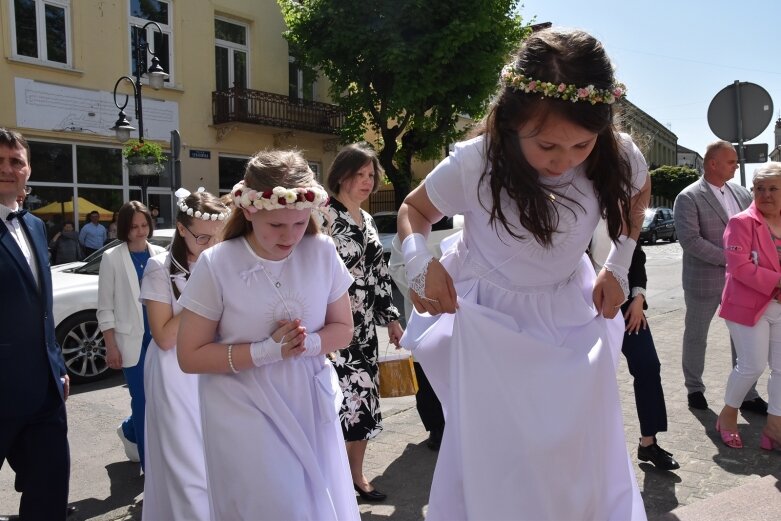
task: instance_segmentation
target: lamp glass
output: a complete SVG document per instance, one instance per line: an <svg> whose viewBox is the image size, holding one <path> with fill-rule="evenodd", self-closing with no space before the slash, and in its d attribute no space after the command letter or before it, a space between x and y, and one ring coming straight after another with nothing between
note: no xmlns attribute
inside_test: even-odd
<svg viewBox="0 0 781 521"><path fill-rule="evenodd" d="M131 129L126 127L116 127L115 130L117 140L123 143L130 139Z"/></svg>

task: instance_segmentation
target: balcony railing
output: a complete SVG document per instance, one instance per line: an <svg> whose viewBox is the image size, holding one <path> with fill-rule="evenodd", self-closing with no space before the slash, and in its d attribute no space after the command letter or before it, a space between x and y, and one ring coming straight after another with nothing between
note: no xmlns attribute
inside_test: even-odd
<svg viewBox="0 0 781 521"><path fill-rule="evenodd" d="M284 95L241 88L229 88L228 90L213 92L213 123L218 124L232 122L240 122L328 134L337 134L344 123L344 113L337 105L294 99Z"/></svg>

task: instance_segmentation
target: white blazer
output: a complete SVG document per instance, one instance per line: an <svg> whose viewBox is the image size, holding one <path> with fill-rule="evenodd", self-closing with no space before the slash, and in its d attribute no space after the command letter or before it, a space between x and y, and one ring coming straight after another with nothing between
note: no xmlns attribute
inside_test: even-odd
<svg viewBox="0 0 781 521"><path fill-rule="evenodd" d="M116 342L122 356L123 367L134 367L139 361L144 332L143 313L140 298L140 287L136 271L131 259L126 242L104 252L100 263L97 319L102 332L113 328ZM148 249L151 256L164 252L164 248L148 243Z"/></svg>

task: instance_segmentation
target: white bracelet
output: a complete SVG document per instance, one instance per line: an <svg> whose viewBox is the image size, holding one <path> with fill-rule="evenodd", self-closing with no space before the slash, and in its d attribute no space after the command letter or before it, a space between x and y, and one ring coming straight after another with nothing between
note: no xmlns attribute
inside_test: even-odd
<svg viewBox="0 0 781 521"><path fill-rule="evenodd" d="M304 342L304 346L305 350L302 356L317 356L321 354L321 338L319 334L316 333L312 333L307 335Z"/></svg>
<svg viewBox="0 0 781 521"><path fill-rule="evenodd" d="M284 342L275 342L271 336L266 339L258 342L254 342L250 344L250 353L252 358L253 364L257 367L282 360L282 346Z"/></svg>
<svg viewBox="0 0 781 521"><path fill-rule="evenodd" d="M227 349L227 354L228 364L230 369L233 374L238 374L239 371L235 368L232 357L232 352L233 344L228 344Z"/></svg>

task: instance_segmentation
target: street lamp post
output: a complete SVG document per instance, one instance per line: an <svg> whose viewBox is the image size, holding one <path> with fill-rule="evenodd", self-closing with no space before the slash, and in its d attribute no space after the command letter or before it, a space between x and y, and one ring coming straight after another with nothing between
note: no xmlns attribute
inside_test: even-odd
<svg viewBox="0 0 781 521"><path fill-rule="evenodd" d="M129 96L125 94L125 101L120 104L117 100L117 90L120 84L124 81L128 82L132 87L136 118L139 125L138 131L139 137L139 142L144 143L143 109L142 104L142 86L141 77L146 73L150 86L156 90L160 89L168 75L160 65L156 54L150 47L149 41L141 43L139 35L146 32L147 27L152 26L162 35L162 30L156 22L149 21L139 30L133 31L133 41L135 48L135 58L136 64L134 72L135 80L127 75L118 78L113 91L113 97L115 105L119 110L118 120L111 129L115 131L117 139L121 142L127 141L135 128L130 124L124 111L129 101ZM146 173L138 175L142 193L142 202L148 206L147 190L150 174ZM143 71L143 64L147 51L151 56L151 64L147 71Z"/></svg>

